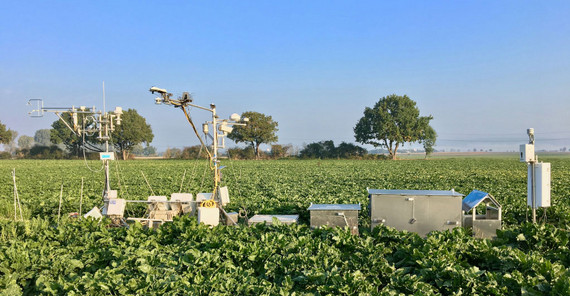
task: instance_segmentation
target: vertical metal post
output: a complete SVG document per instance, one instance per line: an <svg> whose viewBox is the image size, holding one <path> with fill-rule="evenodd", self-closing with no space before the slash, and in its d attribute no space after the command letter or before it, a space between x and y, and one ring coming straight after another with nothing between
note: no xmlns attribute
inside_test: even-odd
<svg viewBox="0 0 570 296"><path fill-rule="evenodd" d="M535 174L534 165L535 161L531 161L529 165L530 175L529 173L530 181L529 179L530 185L530 195L531 201L530 199L532 211L532 223L536 225L536 196L534 180L534 172Z"/></svg>
<svg viewBox="0 0 570 296"><path fill-rule="evenodd" d="M213 151L214 173L214 186L215 194L213 197L215 201L219 195L219 185L220 179L218 159L218 147L219 141L218 137L216 108L214 104L211 104L212 119L213 135L214 139L213 140Z"/></svg>
<svg viewBox="0 0 570 296"><path fill-rule="evenodd" d="M529 182L531 182L531 188L530 192L531 196L532 218L533 224L536 224L536 200L535 177L535 165L537 161L537 157L534 151L535 138L534 137L534 128L530 128L526 130L529 137L529 144L533 146L533 152L532 159L529 163L529 168L531 171L529 175L530 179Z"/></svg>
<svg viewBox="0 0 570 296"><path fill-rule="evenodd" d="M108 199L108 194L111 189L110 186L109 165L109 160L105 158L104 162L105 172L105 187L104 191L103 196L104 201ZM108 123L109 118L108 114L104 114L103 120L102 125L103 123L102 129L104 129L105 147L105 152L108 153L109 151L109 130L108 132L109 125L109 121Z"/></svg>
<svg viewBox="0 0 570 296"><path fill-rule="evenodd" d="M12 174L12 175L14 182L14 221L18 220L17 219L17 197L16 184L15 173L15 169L14 167Z"/></svg>

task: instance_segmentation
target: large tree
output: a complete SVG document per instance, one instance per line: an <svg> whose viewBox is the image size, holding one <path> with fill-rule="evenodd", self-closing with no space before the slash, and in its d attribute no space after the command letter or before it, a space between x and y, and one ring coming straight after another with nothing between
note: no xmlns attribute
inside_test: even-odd
<svg viewBox="0 0 570 296"><path fill-rule="evenodd" d="M18 132L14 130L9 130L10 132L10 137L11 135L10 141L6 144L8 151L12 154L14 154L16 152L17 148L17 142L16 140L18 136Z"/></svg>
<svg viewBox="0 0 570 296"><path fill-rule="evenodd" d="M123 159L128 159L128 155L135 145L143 143L149 144L153 140L154 136L150 125L146 123L146 119L140 115L138 113L135 109L129 109L123 112L121 125L115 126L115 130L112 134L112 141L118 152L122 154Z"/></svg>
<svg viewBox="0 0 570 296"><path fill-rule="evenodd" d="M11 141L12 137L12 132L11 130L6 128L6 125L5 125L0 122L0 144L7 144Z"/></svg>
<svg viewBox="0 0 570 296"><path fill-rule="evenodd" d="M365 155L369 152L367 150L359 146L355 145L351 143L341 142L342 143L336 148L338 156L338 157L343 158L360 157Z"/></svg>
<svg viewBox="0 0 570 296"><path fill-rule="evenodd" d="M259 146L264 143L267 144L273 143L278 141L278 137L276 133L278 130L278 122L274 121L271 116L267 116L264 114L252 111L247 111L242 114L242 118L245 117L250 119L246 126L236 126L228 136L231 139L238 143L242 142L247 143L253 147L255 152L256 158L260 158L260 153Z"/></svg>
<svg viewBox="0 0 570 296"><path fill-rule="evenodd" d="M34 136L34 140L37 145L44 146L51 146L50 137L50 133L51 135L50 129L41 129L36 131Z"/></svg>
<svg viewBox="0 0 570 296"><path fill-rule="evenodd" d="M366 107L364 111L364 116L359 120L354 129L356 141L363 144L370 144L376 147L385 147L389 152L389 156L392 160L396 158L398 148L405 143L420 142L433 139L433 143L435 143L435 131L428 137L426 131L431 128L429 122L434 118L431 116L421 116L415 102L406 95L400 96L394 94L381 98L372 108Z"/></svg>
<svg viewBox="0 0 570 296"><path fill-rule="evenodd" d="M50 141L55 144L63 143L69 153L80 157L82 146L91 151L99 151L99 147L96 146L98 133L91 133L83 135L78 135L69 129L69 128L60 118L52 123L52 128L50 131ZM81 125L82 129L92 129L94 124L92 118L87 114L78 114L78 123ZM72 122L72 116L68 113L60 114L63 120L68 123Z"/></svg>
<svg viewBox="0 0 570 296"><path fill-rule="evenodd" d="M434 152L434 148L433 147L435 144L437 136L437 134L434 129L430 126L428 124L428 126L423 132L422 137L422 141L425 152L425 158L427 158L430 154Z"/></svg>
<svg viewBox="0 0 570 296"><path fill-rule="evenodd" d="M18 138L18 145L20 149L30 149L34 144L34 138L29 136L23 135Z"/></svg>

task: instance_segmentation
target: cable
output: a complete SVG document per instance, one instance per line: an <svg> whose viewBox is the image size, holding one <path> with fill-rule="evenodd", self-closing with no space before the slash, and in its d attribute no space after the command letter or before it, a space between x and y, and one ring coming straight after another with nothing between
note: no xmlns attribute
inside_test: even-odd
<svg viewBox="0 0 570 296"><path fill-rule="evenodd" d="M194 162L193 168L192 169L191 176L194 176L195 172L200 156L202 152L203 147L204 146L200 145L200 149L198 154ZM187 187L189 187L189 185L192 180L189 178L187 183L186 186Z"/></svg>
<svg viewBox="0 0 570 296"><path fill-rule="evenodd" d="M200 203L200 207L211 208L215 208L217 207L217 203L214 200L210 199L209 200L205 200Z"/></svg>
<svg viewBox="0 0 570 296"><path fill-rule="evenodd" d="M152 195L155 196L155 194L145 175L143 171L141 169L141 173L143 177L146 182L146 183L151 191Z"/></svg>
<svg viewBox="0 0 570 296"><path fill-rule="evenodd" d="M242 173L241 166L239 170L240 173L239 181L235 173L231 174L234 176L235 183L236 181L236 185L238 192L238 194L241 198L241 192L239 184L242 176ZM232 169L234 169L234 167L232 159L228 148L227 154L228 152L228 156Z"/></svg>
<svg viewBox="0 0 570 296"><path fill-rule="evenodd" d="M200 141L201 145L203 145L206 149L206 153L207 151L210 161L213 158L210 152L207 148L199 134L194 124L187 111L186 110L185 106L181 106L182 109L185 115L187 120L191 125L193 129L193 130Z"/></svg>
<svg viewBox="0 0 570 296"><path fill-rule="evenodd" d="M198 192L200 192L202 187L203 187L204 182L206 173L208 168L208 166L206 166L204 167L204 171L203 173L201 182Z"/></svg>
<svg viewBox="0 0 570 296"><path fill-rule="evenodd" d="M86 144L85 137L85 132L83 132L82 135L82 140L83 150L82 148L83 154L83 158L85 166L92 172L96 173L100 172L104 169L104 165L103 163L101 168L97 170L93 169L88 165L85 152L85 142ZM83 121L82 128L83 130L85 126L84 125L85 122Z"/></svg>
<svg viewBox="0 0 570 296"><path fill-rule="evenodd" d="M183 175L180 186L179 193L183 192L182 191L183 186L185 177L186 175L186 170L185 168Z"/></svg>

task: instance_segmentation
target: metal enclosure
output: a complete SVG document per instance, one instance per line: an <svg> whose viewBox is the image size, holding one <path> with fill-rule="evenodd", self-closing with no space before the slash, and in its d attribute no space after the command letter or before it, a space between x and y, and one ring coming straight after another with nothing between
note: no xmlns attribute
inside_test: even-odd
<svg viewBox="0 0 570 296"><path fill-rule="evenodd" d="M523 162L533 162L537 159L536 158L534 151L534 144L523 144L521 145L520 146L520 161Z"/></svg>
<svg viewBox="0 0 570 296"><path fill-rule="evenodd" d="M321 226L340 227L348 227L351 231L351 233L357 235L358 233L358 212L361 208L360 204L311 204L308 210L310 213L310 228L317 228Z"/></svg>
<svg viewBox="0 0 570 296"><path fill-rule="evenodd" d="M462 200L463 194L458 193L453 190L447 191L425 190L385 190L369 189L371 225L372 229L379 225L384 225L392 227L398 230L405 230L417 233L421 236L424 236L431 231L438 230L438 231L449 230L461 226L462 220Z"/></svg>
<svg viewBox="0 0 570 296"><path fill-rule="evenodd" d="M225 186L219 188L220 192L220 195L222 206L224 206L230 203L229 192L227 186Z"/></svg>
<svg viewBox="0 0 570 296"><path fill-rule="evenodd" d="M533 165L529 165L527 173L528 177L527 186L527 204L532 207L532 182L534 182L534 191L535 195L536 207L550 207L551 193L551 163L544 163L540 162ZM532 176L533 167L534 169L534 179Z"/></svg>
<svg viewBox="0 0 570 296"><path fill-rule="evenodd" d="M496 229L501 229L502 214L501 205L488 193L476 190L473 190L470 194L465 197L462 202L462 209L464 212L463 227L468 228L472 228L473 236L479 238L496 238ZM481 214L477 214L477 207L481 204L485 204L485 213Z"/></svg>
<svg viewBox="0 0 570 296"><path fill-rule="evenodd" d="M269 225L273 224L273 218L275 218L280 222L283 224L289 224L298 223L298 221L299 215L254 215L254 216L248 219L248 225L252 226L251 225L259 223L265 223Z"/></svg>

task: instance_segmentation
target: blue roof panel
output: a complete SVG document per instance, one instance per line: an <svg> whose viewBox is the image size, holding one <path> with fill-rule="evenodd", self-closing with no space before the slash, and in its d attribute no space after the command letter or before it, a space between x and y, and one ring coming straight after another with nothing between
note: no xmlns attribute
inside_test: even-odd
<svg viewBox="0 0 570 296"><path fill-rule="evenodd" d="M474 190L470 193L463 199L462 204L462 209L467 212L474 208L475 207L489 195L488 193L482 191L476 190Z"/></svg>

